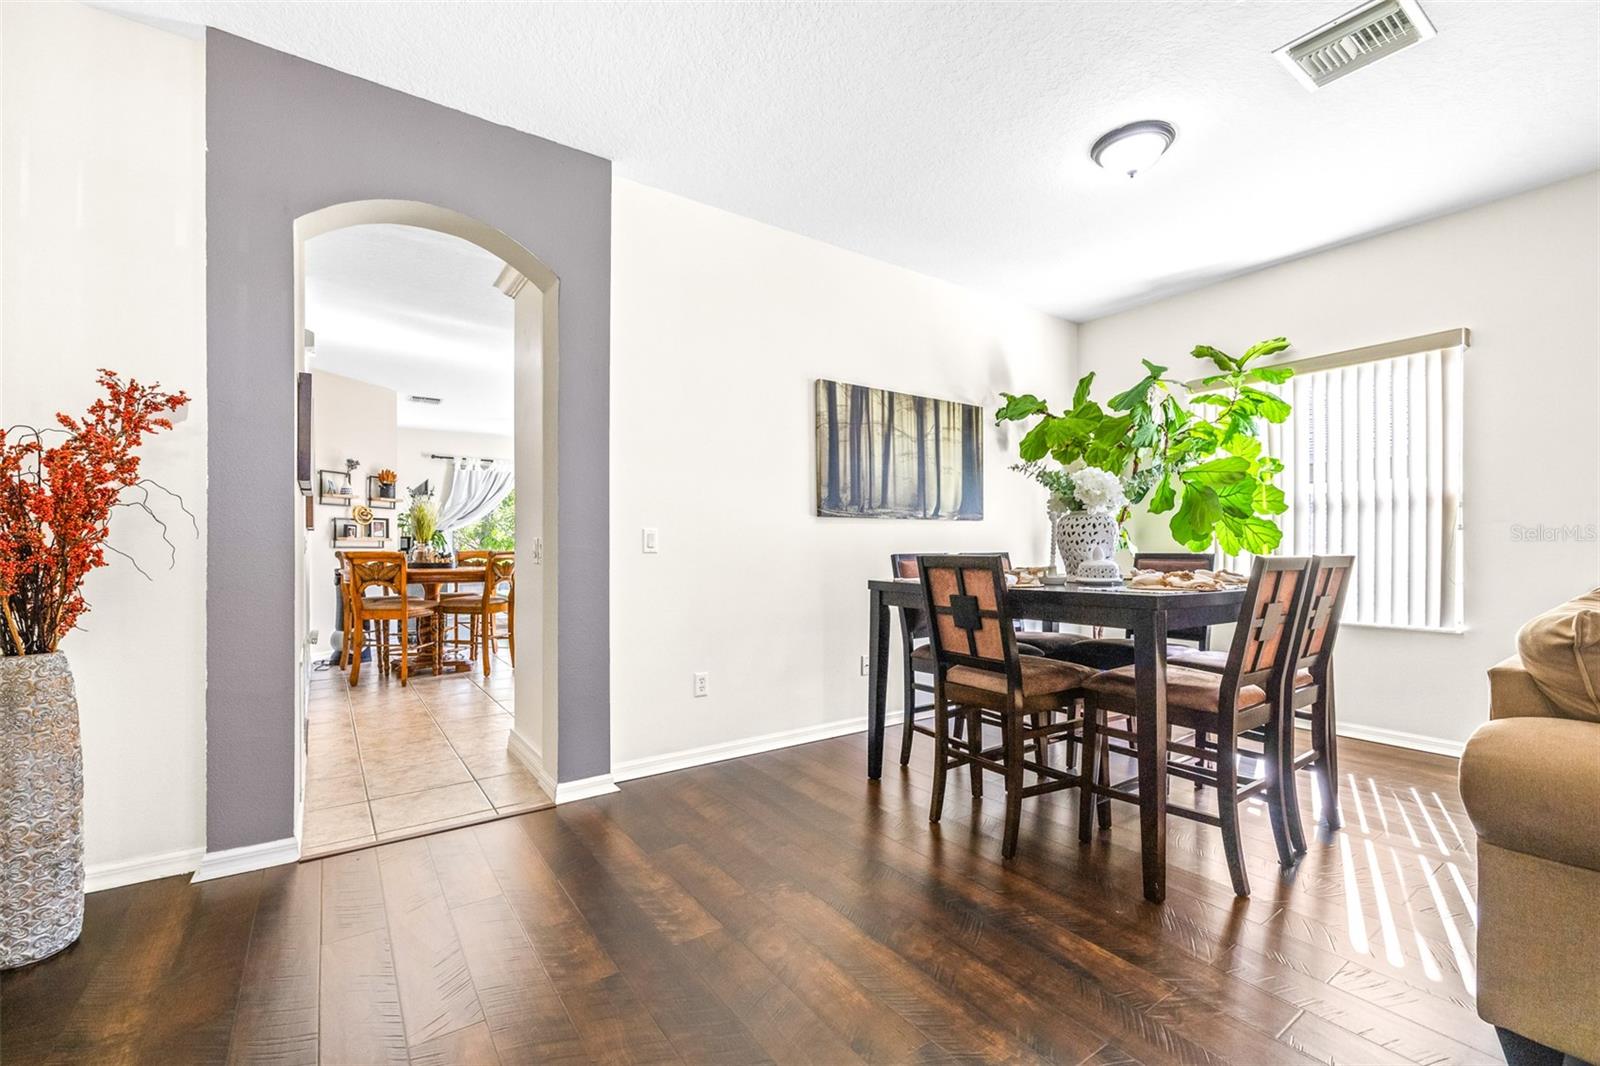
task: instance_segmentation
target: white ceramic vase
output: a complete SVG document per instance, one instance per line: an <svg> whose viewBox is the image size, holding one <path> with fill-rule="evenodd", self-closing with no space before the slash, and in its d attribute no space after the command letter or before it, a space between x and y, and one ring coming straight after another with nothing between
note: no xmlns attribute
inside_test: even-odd
<svg viewBox="0 0 1600 1066"><path fill-rule="evenodd" d="M1114 517L1106 509L1062 512L1055 520L1054 531L1056 548L1060 556L1062 572L1068 575L1075 575L1080 563L1095 557L1099 548L1098 558L1109 559L1115 555L1118 542L1118 527Z"/></svg>

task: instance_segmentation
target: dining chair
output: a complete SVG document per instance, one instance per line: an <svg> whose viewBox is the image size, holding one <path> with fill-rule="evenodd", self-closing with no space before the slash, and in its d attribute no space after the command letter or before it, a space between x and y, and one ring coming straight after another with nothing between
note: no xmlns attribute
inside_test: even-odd
<svg viewBox="0 0 1600 1066"><path fill-rule="evenodd" d="M497 647L494 618L503 614L507 621L507 636L511 663L515 667L515 556L513 552L491 552L485 564L485 578L480 592L441 595L437 609L447 622L454 618L467 617L476 628L484 677L490 676L493 652Z"/></svg>
<svg viewBox="0 0 1600 1066"><path fill-rule="evenodd" d="M1131 635L1126 633L1121 637L1081 637L1065 642L1040 644L1046 654L1100 670L1106 670L1132 665L1134 661L1134 647ZM1169 572L1199 569L1215 569L1216 556L1209 553L1136 553L1133 557L1133 568ZM1205 626L1169 631L1169 654L1188 648L1188 643L1174 645L1172 641L1189 642L1202 649L1209 647L1209 628Z"/></svg>
<svg viewBox="0 0 1600 1066"><path fill-rule="evenodd" d="M934 673L934 663L930 644L926 612L918 608L900 608L899 615L902 651L903 702L906 709L902 726L900 765L910 765L914 735L935 736L933 727L919 724L915 717L932 709L932 705L918 703L918 693L932 694L934 690L931 681L918 680L919 676L931 678ZM891 570L896 578L915 579L919 574L917 553L896 553L891 555ZM1021 654L1041 655L1046 653L1036 642L1038 638L1069 635L1027 632L1018 648ZM964 718L957 718L953 724L954 736L961 737L964 727ZM998 555L1005 570L1010 570L1009 553L988 553Z"/></svg>
<svg viewBox="0 0 1600 1066"><path fill-rule="evenodd" d="M337 577L338 594L340 598L341 645L338 665L341 670L349 669L352 657L353 632L356 624L353 603L352 571L343 551L334 553L338 564ZM362 624L374 627L374 644L379 671L387 671L387 648L385 636L377 629L379 622L370 619Z"/></svg>
<svg viewBox="0 0 1600 1066"><path fill-rule="evenodd" d="M450 622L448 637L444 638L444 644L449 647L466 648L469 659L476 659L479 642L478 615L455 615ZM493 553L487 549L461 549L454 552L455 565L461 567L484 567ZM483 583L475 581L449 583L441 587L441 594L460 594L481 595ZM459 636L463 623L467 630L465 638Z"/></svg>
<svg viewBox="0 0 1600 1066"><path fill-rule="evenodd" d="M1354 563L1354 556L1313 556L1307 579L1308 592L1295 632L1287 705L1293 709L1296 720L1309 723L1310 746L1307 751L1296 754L1296 733L1290 729L1285 736L1285 785L1290 835L1297 853L1304 854L1306 847L1297 800L1297 771L1311 768L1320 794L1322 821L1331 829L1338 829L1342 823L1338 800L1337 737L1332 668L1332 654ZM1186 650L1171 655L1168 662L1219 673L1226 667L1226 654L1213 650Z"/></svg>
<svg viewBox="0 0 1600 1066"><path fill-rule="evenodd" d="M1050 739L1076 733L1083 727L1083 717L1071 714L1059 720L1054 712L1072 711L1091 672L1074 664L1020 653L1014 624L1006 606L1005 566L1000 555L920 555L919 573L929 617L929 634L934 666L935 776L929 821L940 821L949 771L965 764L971 769L973 796L981 796L983 770L1000 774L1005 781L1006 807L1002 856L1015 856L1023 799L1079 785L1080 770L1050 766L1043 756ZM985 748L983 725L998 726L1002 738L999 748ZM949 724L957 715L966 717L966 738L954 738ZM1035 784L1023 785L1026 772L1036 774ZM1027 744L1033 741L1035 758L1027 759Z"/></svg>
<svg viewBox="0 0 1600 1066"><path fill-rule="evenodd" d="M1232 885L1238 896L1250 895L1239 820L1239 806L1258 794L1264 797L1281 865L1291 867L1296 859L1288 821L1289 788L1284 785L1283 750L1293 728L1293 713L1285 713L1284 693L1293 659L1295 631L1306 596L1311 561L1304 557L1256 557L1222 673L1169 664L1166 673L1167 727L1214 734L1215 750L1169 741L1167 774L1215 786L1217 813L1166 803L1168 813L1220 827ZM1136 680L1133 666L1099 672L1085 683L1084 745L1086 762L1104 763L1111 752L1148 760L1150 751L1136 749ZM1090 783L1080 796L1080 841L1092 839L1091 813L1105 829L1109 824L1109 799L1142 802L1135 779L1113 784ZM1259 776L1241 781L1238 739L1253 730L1260 730L1266 741ZM1126 715L1129 727L1113 729L1100 720L1108 711ZM1147 852L1155 842L1145 838L1141 845ZM1193 761L1175 761L1173 754Z"/></svg>
<svg viewBox="0 0 1600 1066"><path fill-rule="evenodd" d="M398 551L352 551L345 554L346 561L350 569L351 643L350 685L359 683L362 650L366 621L377 622L384 634L379 648L387 644L387 622L397 622L399 631L400 679L402 686L408 685L410 658L409 621L419 620L419 627L433 616L433 603L407 594L407 566L405 554ZM425 646L424 635L419 628L419 653ZM367 595L370 589L381 589L381 595Z"/></svg>

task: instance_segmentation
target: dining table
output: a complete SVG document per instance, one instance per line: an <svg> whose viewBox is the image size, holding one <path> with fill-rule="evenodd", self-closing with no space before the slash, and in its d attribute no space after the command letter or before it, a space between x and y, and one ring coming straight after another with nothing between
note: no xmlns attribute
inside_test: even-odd
<svg viewBox="0 0 1600 1066"><path fill-rule="evenodd" d="M1166 649L1168 632L1236 621L1245 597L1244 587L1207 591L1077 585L1009 586L1004 607L1013 619L1125 629L1132 635L1135 655L1136 729L1138 739L1143 895L1152 902L1163 902L1166 891L1166 816L1167 762ZM866 776L874 781L882 777L891 609L927 609L921 582L913 578L869 579L868 747Z"/></svg>
<svg viewBox="0 0 1600 1066"><path fill-rule="evenodd" d="M486 567L482 565L465 565L431 566L412 563L406 568L406 584L422 586L424 600L437 600L443 587L456 584L481 585L486 579ZM431 663L422 665L420 669L431 669L436 674L447 672L462 672L472 669L471 661L461 658L447 658L443 655L442 642L436 635Z"/></svg>

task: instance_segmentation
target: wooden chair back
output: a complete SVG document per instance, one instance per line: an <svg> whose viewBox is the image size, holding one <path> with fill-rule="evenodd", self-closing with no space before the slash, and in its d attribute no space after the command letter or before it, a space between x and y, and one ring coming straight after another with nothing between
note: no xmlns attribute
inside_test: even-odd
<svg viewBox="0 0 1600 1066"><path fill-rule="evenodd" d="M1239 689L1250 684L1259 687L1271 696L1281 692L1294 651L1294 635L1308 585L1310 558L1289 556L1259 556L1255 559L1222 680L1219 713L1226 717L1220 728L1230 728Z"/></svg>
<svg viewBox="0 0 1600 1066"><path fill-rule="evenodd" d="M455 562L461 566L473 566L486 565L489 558L494 553L490 550L478 549L460 550L455 552Z"/></svg>
<svg viewBox="0 0 1600 1066"><path fill-rule="evenodd" d="M964 666L1007 676L1009 691L1016 695L1021 691L1020 665L1013 624L1005 605L1006 580L1003 556L997 555L926 555L918 557L920 576L930 617L929 633L938 677L941 681L951 667Z"/></svg>
<svg viewBox="0 0 1600 1066"><path fill-rule="evenodd" d="M903 608L900 615L902 639L908 652L913 642L929 639L929 627L926 613L918 608ZM895 578L906 579L919 578L918 553L893 553L891 557L891 570ZM996 555L1001 559L1003 569L1010 570L1009 553L983 553Z"/></svg>
<svg viewBox="0 0 1600 1066"><path fill-rule="evenodd" d="M486 578L483 585L484 605L486 613L493 597L502 586L506 588L507 606L508 610L514 607L515 590L515 552L491 552L485 562Z"/></svg>
<svg viewBox="0 0 1600 1066"><path fill-rule="evenodd" d="M1136 553L1133 557L1133 566L1137 569L1152 570L1168 572L1203 569L1212 570L1216 569L1216 557L1214 553L1146 553Z"/></svg>
<svg viewBox="0 0 1600 1066"><path fill-rule="evenodd" d="M397 551L352 551L345 553L345 560L350 572L350 583L352 602L366 598L368 588L376 588L403 599L407 596L406 584L406 558L404 553Z"/></svg>
<svg viewBox="0 0 1600 1066"><path fill-rule="evenodd" d="M1306 581L1308 589L1297 623L1291 655L1292 670L1308 670L1318 685L1325 684L1346 595L1350 586L1354 556L1314 556Z"/></svg>
<svg viewBox="0 0 1600 1066"><path fill-rule="evenodd" d="M1216 557L1214 553L1194 553L1182 552L1160 553L1136 553L1133 557L1133 568L1166 572L1203 569L1212 570L1216 569ZM1201 626L1170 631L1168 638L1194 642L1199 649L1206 650L1209 646L1209 627Z"/></svg>

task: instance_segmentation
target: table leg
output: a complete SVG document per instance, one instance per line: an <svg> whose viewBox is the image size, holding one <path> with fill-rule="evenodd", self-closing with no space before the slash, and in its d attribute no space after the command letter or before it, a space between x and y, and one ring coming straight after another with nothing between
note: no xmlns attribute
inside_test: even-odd
<svg viewBox="0 0 1600 1066"><path fill-rule="evenodd" d="M1138 764L1144 896L1152 902L1164 902L1166 888L1166 807L1168 734L1166 700L1166 614L1158 610L1141 616L1134 629L1136 685L1136 716L1139 756Z"/></svg>
<svg viewBox="0 0 1600 1066"><path fill-rule="evenodd" d="M886 698L889 639L889 609L881 592L869 591L868 748L868 779L875 780L881 778L885 732Z"/></svg>

